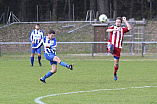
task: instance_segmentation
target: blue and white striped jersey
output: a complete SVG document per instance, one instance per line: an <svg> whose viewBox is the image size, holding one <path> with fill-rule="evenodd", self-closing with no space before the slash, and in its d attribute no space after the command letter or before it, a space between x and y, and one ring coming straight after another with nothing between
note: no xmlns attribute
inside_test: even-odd
<svg viewBox="0 0 157 104"><path fill-rule="evenodd" d="M40 30L35 30L37 29L33 30L30 34L29 39L31 42L34 41L36 45L37 44L40 42L38 39L42 39L43 37L43 31L39 29Z"/></svg>
<svg viewBox="0 0 157 104"><path fill-rule="evenodd" d="M54 38L51 40L47 38L47 36L43 37L45 38L42 38L40 42L37 46L38 47L31 47L34 48L39 48L43 43L43 47L44 53L52 53L56 54L56 46L57 46L56 42L56 38ZM46 48L46 46L49 46L51 48Z"/></svg>

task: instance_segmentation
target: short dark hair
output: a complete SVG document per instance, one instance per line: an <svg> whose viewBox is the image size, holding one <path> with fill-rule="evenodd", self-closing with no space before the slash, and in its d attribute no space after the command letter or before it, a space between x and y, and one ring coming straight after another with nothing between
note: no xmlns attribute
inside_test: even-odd
<svg viewBox="0 0 157 104"><path fill-rule="evenodd" d="M117 17L116 20L121 20L121 24L122 22L122 17Z"/></svg>
<svg viewBox="0 0 157 104"><path fill-rule="evenodd" d="M39 26L41 25L39 24L35 24Z"/></svg>
<svg viewBox="0 0 157 104"><path fill-rule="evenodd" d="M51 30L47 33L50 34L55 34L55 31L53 30Z"/></svg>

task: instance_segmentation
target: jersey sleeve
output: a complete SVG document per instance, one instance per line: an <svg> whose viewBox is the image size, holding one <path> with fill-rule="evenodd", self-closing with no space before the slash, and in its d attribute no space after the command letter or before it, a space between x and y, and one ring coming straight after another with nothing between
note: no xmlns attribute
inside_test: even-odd
<svg viewBox="0 0 157 104"><path fill-rule="evenodd" d="M107 29L114 29L114 26L111 26Z"/></svg>
<svg viewBox="0 0 157 104"><path fill-rule="evenodd" d="M57 46L56 39L57 38L54 38L54 42L53 45L50 45L50 48L56 47Z"/></svg>
<svg viewBox="0 0 157 104"><path fill-rule="evenodd" d="M33 40L33 31L31 31L29 38L30 42L34 41Z"/></svg>
<svg viewBox="0 0 157 104"><path fill-rule="evenodd" d="M40 30L41 34L41 40L44 36L44 34L42 30Z"/></svg>
<svg viewBox="0 0 157 104"><path fill-rule="evenodd" d="M125 33L129 31L128 28L129 27L123 27L123 32Z"/></svg>

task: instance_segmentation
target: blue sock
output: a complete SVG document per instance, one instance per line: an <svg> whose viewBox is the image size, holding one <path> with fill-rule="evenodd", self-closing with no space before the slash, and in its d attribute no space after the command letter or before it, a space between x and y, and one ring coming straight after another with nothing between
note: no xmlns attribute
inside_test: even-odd
<svg viewBox="0 0 157 104"><path fill-rule="evenodd" d="M65 67L68 67L69 69L69 65L66 63L62 61L61 60L60 65L61 65Z"/></svg>
<svg viewBox="0 0 157 104"><path fill-rule="evenodd" d="M48 78L54 74L49 71L42 79L45 80L47 78Z"/></svg>
<svg viewBox="0 0 157 104"><path fill-rule="evenodd" d="M31 61L32 67L34 62L34 57L31 57Z"/></svg>
<svg viewBox="0 0 157 104"><path fill-rule="evenodd" d="M38 56L38 62L41 63L40 60L41 60L41 56Z"/></svg>

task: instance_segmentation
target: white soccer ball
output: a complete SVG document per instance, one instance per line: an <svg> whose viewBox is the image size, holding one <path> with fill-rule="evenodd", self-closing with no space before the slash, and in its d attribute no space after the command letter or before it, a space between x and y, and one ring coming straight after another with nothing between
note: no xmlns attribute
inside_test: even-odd
<svg viewBox="0 0 157 104"><path fill-rule="evenodd" d="M103 23L105 23L107 20L107 16L105 14L101 14L99 17L99 21Z"/></svg>

